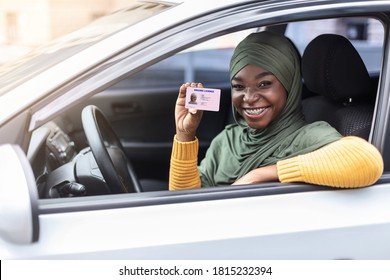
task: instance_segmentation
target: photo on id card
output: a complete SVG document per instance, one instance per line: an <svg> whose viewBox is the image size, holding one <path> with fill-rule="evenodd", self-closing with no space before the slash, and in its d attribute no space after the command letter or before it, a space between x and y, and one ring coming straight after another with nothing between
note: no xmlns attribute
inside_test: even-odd
<svg viewBox="0 0 390 280"><path fill-rule="evenodd" d="M188 87L186 93L186 97L185 108L190 109L194 109L208 111L219 111L221 89L201 88L196 88Z"/></svg>

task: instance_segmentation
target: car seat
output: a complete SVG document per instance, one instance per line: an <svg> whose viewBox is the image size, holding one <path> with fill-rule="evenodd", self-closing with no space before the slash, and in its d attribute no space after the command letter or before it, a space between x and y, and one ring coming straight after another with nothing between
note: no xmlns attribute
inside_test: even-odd
<svg viewBox="0 0 390 280"><path fill-rule="evenodd" d="M359 54L349 40L342 36L334 34L324 34L317 37L310 42L306 48L302 56L302 74L305 85L315 96L304 99L302 103L303 107L303 111L308 122L312 122L320 120L326 121L340 132L344 136L353 135L368 139L370 133L374 107L374 102L372 102L372 87L370 77L364 63Z"/></svg>

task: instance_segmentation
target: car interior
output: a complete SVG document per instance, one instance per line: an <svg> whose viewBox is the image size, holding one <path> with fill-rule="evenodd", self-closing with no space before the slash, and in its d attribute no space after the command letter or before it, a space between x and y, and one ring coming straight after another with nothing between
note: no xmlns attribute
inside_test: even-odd
<svg viewBox="0 0 390 280"><path fill-rule="evenodd" d="M174 106L179 86L186 81L202 82L206 87L222 89L219 113L205 111L197 135L200 142L199 153L199 161L203 158L212 139L228 124L233 123L228 66L233 47L203 50L187 50L179 53L126 78L89 99L73 107L55 119L36 130L33 135L28 154L37 182L40 198L68 197L128 192L143 192L168 190L169 163L173 137L175 132L174 115ZM297 49L302 54L301 67L304 86L302 105L305 116L308 122L323 120L328 122L344 136L355 135L369 140L379 78L379 71L368 70L361 56L350 39L343 35L320 32L321 34L310 41L303 49L297 43ZM107 143L120 147L121 152L113 149L108 151L109 156L119 158L114 165L126 166L131 174L125 181L132 181L133 176L137 178L134 183L122 190L118 187L106 186L111 179L107 178L115 169L99 170L90 150L98 149L102 151ZM274 32L286 32L287 24L262 28ZM100 139L97 144L101 148L94 148L91 134ZM375 58L381 62L382 52L379 47ZM115 179L126 177L126 171L119 172L116 166L116 172L123 174ZM107 152L101 152L105 154L100 161L107 161ZM121 186L121 182L112 184ZM96 128L92 133L89 128ZM295 43L294 38L288 37Z"/></svg>
<svg viewBox="0 0 390 280"><path fill-rule="evenodd" d="M367 70L359 54L347 38L336 34L323 34L312 40L306 48L302 58L302 73L305 84L309 91L317 95L303 100L303 109L307 121L312 122L320 120L326 121L334 127L344 136L352 135L361 137L368 140L374 108L375 92L375 88L372 84Z"/></svg>

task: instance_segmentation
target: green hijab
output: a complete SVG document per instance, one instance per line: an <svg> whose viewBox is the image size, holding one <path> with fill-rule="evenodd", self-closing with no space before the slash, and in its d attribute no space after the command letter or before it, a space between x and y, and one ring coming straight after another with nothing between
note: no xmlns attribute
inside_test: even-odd
<svg viewBox="0 0 390 280"><path fill-rule="evenodd" d="M251 129L233 106L233 112L236 123L228 126L213 140L206 154L199 167L201 176L202 186L212 186L230 184L250 171L259 167L274 164L281 160L310 152L341 138L340 134L326 122L317 122L310 124L306 124L301 107L301 97L302 83L300 69L300 58L295 48L286 37L267 32L251 33L236 48L230 62L230 80L244 67L249 64L258 66L274 74L282 84L288 93L286 105L278 117L265 128L261 129Z"/></svg>

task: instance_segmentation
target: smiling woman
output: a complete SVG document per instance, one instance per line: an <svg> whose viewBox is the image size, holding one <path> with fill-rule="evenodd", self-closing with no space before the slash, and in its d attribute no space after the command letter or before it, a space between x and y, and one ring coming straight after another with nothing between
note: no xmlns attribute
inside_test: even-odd
<svg viewBox="0 0 390 280"><path fill-rule="evenodd" d="M287 93L284 87L272 73L267 71L262 68L255 65L248 64L241 69L232 79L232 100L234 107L239 115L243 117L250 127L257 129L261 129L267 127L281 112L286 105Z"/></svg>
<svg viewBox="0 0 390 280"><path fill-rule="evenodd" d="M230 63L230 76L232 83L232 97L234 116L237 123L226 127L213 141L197 173L197 141L195 134L203 112L188 111L182 105L185 94L185 89L189 86L201 86L201 84L186 84L181 87L176 107L176 124L177 128L171 160L170 190L232 184L237 185L271 181L312 183L336 187L360 187L373 184L382 175L383 163L380 153L370 144L364 140L356 137L343 137L327 123L320 121L310 124L306 123L301 107L301 94L302 90L300 60L296 49L285 37L266 32L251 34L240 43L235 50Z"/></svg>

